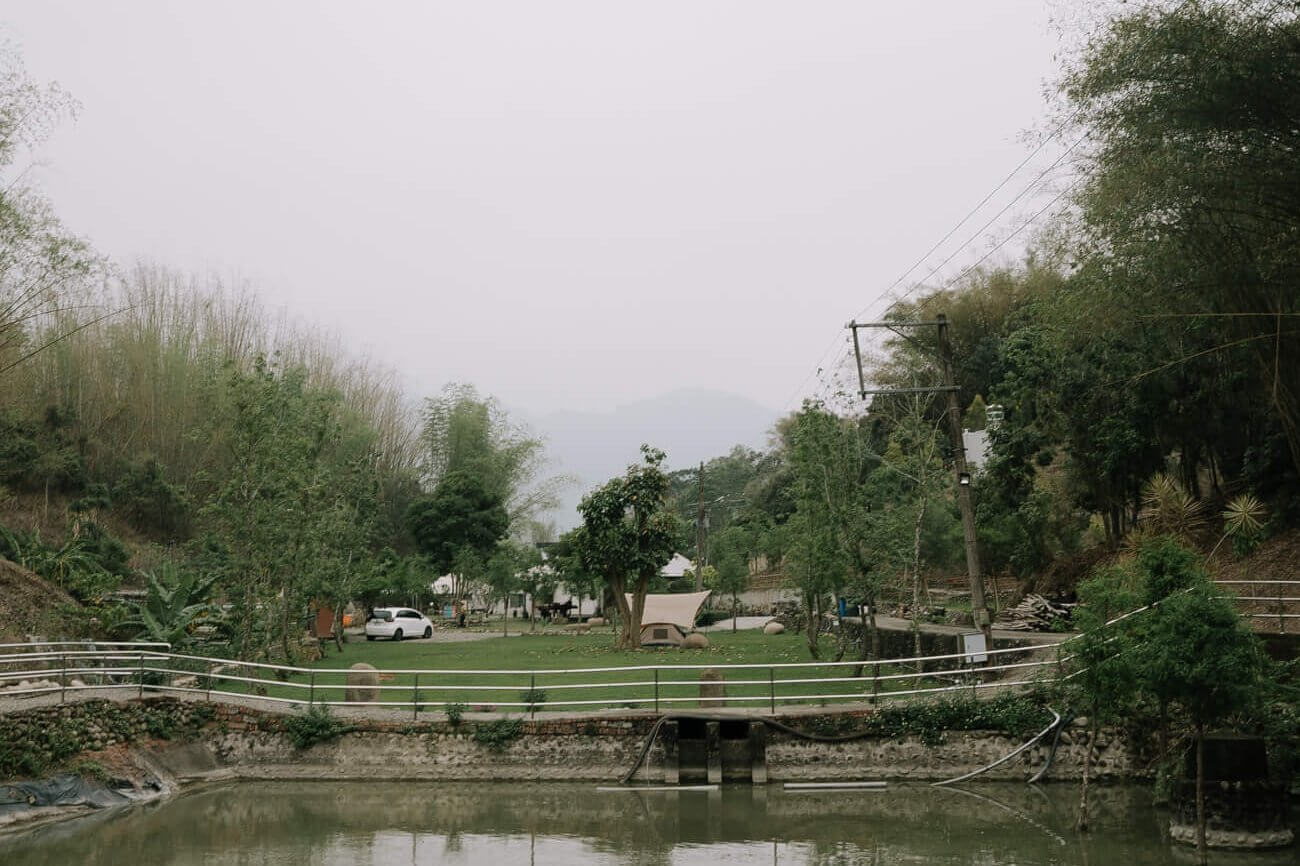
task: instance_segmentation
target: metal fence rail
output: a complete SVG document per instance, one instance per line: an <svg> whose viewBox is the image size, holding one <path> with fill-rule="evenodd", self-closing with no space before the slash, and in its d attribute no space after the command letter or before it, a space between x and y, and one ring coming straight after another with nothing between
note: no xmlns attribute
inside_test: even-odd
<svg viewBox="0 0 1300 866"><path fill-rule="evenodd" d="M0 700L58 693L61 701L80 692L183 695L206 700L254 701L287 707L321 706L402 709L418 718L420 712L457 706L478 711L599 710L631 707L661 709L691 705L767 708L849 702L873 702L947 693L1022 688L1056 676L1065 661L1056 643L988 650L987 661L975 666L967 652L875 660L730 664L635 665L587 668L462 670L458 669L393 669L377 671L378 684L349 686L350 669L290 666L171 652L166 644L97 644L92 648L71 644L0 645ZM714 697L702 690L704 670L722 674L726 695ZM347 693L354 688L364 688L375 700L363 700Z"/></svg>
<svg viewBox="0 0 1300 866"><path fill-rule="evenodd" d="M1300 581L1267 579L1261 580L1216 580L1215 584L1229 589L1230 597L1243 608L1241 615L1247 619L1263 621L1263 626L1276 620L1278 633L1286 633L1290 620L1300 620ZM1243 594L1236 587L1246 587L1249 594Z"/></svg>
<svg viewBox="0 0 1300 866"><path fill-rule="evenodd" d="M463 670L439 668L378 670L378 683L349 685L349 668L301 667L173 652L166 643L62 641L0 645L0 711L10 702L58 693L61 702L80 693L172 694L207 700L251 701L293 708L320 705L409 711L414 719L423 711L455 707L482 711L593 710L623 708L672 708L686 705L752 707L775 712L779 706L826 705L845 702L869 703L950 693L1020 689L1058 679L1071 659L1069 638L1059 643L986 650L979 665L965 652L873 660L722 664L651 664L584 668ZM1300 581L1278 580L1218 581L1243 608L1243 618L1276 621L1281 632L1291 619L1300 619ZM726 692L716 696L702 688L705 670L721 675ZM1146 606L1111 620L1108 627L1150 609ZM1261 604L1276 608L1265 612L1251 609ZM1232 587L1251 587L1239 596ZM358 687L366 694L348 693Z"/></svg>

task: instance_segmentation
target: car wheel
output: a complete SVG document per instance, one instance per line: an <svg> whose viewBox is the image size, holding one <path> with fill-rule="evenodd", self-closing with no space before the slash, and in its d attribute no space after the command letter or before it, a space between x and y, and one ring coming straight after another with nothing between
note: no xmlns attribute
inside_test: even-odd
<svg viewBox="0 0 1300 866"><path fill-rule="evenodd" d="M427 639L431 638L433 631L431 626L426 626L423 635L424 638Z"/></svg>
<svg viewBox="0 0 1300 866"><path fill-rule="evenodd" d="M369 641L373 641L377 638L373 635L366 635L366 640Z"/></svg>
<svg viewBox="0 0 1300 866"><path fill-rule="evenodd" d="M394 632L393 636L393 640L397 642L402 641L403 637L403 631L399 628Z"/></svg>

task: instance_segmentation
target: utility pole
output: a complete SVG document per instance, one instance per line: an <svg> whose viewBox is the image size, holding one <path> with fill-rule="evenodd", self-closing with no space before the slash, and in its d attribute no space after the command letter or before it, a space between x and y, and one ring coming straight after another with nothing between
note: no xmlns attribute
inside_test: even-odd
<svg viewBox="0 0 1300 866"><path fill-rule="evenodd" d="M695 571L695 592L703 591L702 572L705 562L705 545L706 521L703 493L704 471L704 462L700 462L697 478L697 514L696 518L697 536Z"/></svg>
<svg viewBox="0 0 1300 866"><path fill-rule="evenodd" d="M971 478L966 460L961 419L961 410L954 378L953 350L949 337L947 320L945 314L936 314L938 341L942 367L943 383L946 388L947 412L954 451L954 467L957 474L957 497L962 519L966 558L972 594L972 605L975 624L984 634L986 646L992 650L991 623L985 597L976 526L970 488Z"/></svg>
<svg viewBox="0 0 1300 866"><path fill-rule="evenodd" d="M949 337L946 316L938 313L933 321L856 323L852 321L847 324L853 335L855 361L857 365L861 398L876 394L927 393L944 393L946 397L946 412L950 437L954 454L954 467L957 484L957 499L962 518L966 558L972 598L973 623L983 632L987 648L992 648L991 623L985 595L974 513L970 490L971 477L966 460L962 432L961 409L954 377L953 351ZM936 326L938 334L938 351L943 382L940 386L885 389L866 389L863 372L857 330L861 328L886 328L924 349L929 350L898 329Z"/></svg>

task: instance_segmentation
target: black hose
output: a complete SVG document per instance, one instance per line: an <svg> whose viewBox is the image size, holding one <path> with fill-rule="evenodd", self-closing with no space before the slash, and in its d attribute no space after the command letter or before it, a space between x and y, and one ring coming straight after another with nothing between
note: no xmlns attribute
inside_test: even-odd
<svg viewBox="0 0 1300 866"><path fill-rule="evenodd" d="M627 784L642 766L662 727L668 721L686 719L709 721L758 721L773 729L786 733L802 740L832 744L849 742L876 736L878 732L864 731L836 736L821 735L804 732L771 718L759 717L749 717L725 714L689 713L671 713L662 715L656 720L631 769L619 780L620 784ZM1075 716L1069 711L1055 723L1055 734L1046 764L1028 783L1035 783L1050 768L1062 731Z"/></svg>
<svg viewBox="0 0 1300 866"><path fill-rule="evenodd" d="M761 722L769 727L807 741L826 743L844 743L875 736L876 732L866 731L836 736L830 736L807 733L773 719L761 717L750 717L725 714L690 713L671 713L660 716L652 727L633 766L620 780L620 784L627 784L641 767L662 727L667 721L687 719L710 721L730 721Z"/></svg>

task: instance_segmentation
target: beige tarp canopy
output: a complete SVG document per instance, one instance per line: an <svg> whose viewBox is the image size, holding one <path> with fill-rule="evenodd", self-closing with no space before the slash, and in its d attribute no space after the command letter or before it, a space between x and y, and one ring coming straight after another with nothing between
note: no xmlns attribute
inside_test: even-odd
<svg viewBox="0 0 1300 866"><path fill-rule="evenodd" d="M643 613L641 620L643 625L657 623L667 623L677 625L680 629L687 631L693 628L698 610L711 593L709 590L695 593L647 594ZM633 595L627 593L626 597L629 608L634 605Z"/></svg>

